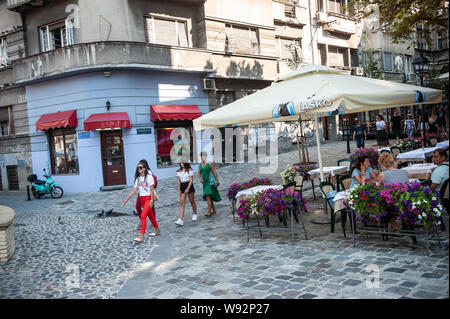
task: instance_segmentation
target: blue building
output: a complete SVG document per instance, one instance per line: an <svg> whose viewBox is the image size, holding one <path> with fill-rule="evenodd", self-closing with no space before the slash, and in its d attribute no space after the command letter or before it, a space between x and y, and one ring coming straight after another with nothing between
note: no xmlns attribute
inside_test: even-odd
<svg viewBox="0 0 450 319"><path fill-rule="evenodd" d="M110 72L92 72L55 79L26 86L31 142L33 172L39 176L44 169L51 171L54 179L61 184L66 192L76 192L97 191L105 186L122 185L133 185L136 166L140 159L146 159L154 173L160 178L174 176L179 165L171 161L169 155L171 147L170 132L177 127L185 127L192 133L192 119L209 111L207 94L202 90L202 73L193 73L123 70L115 70ZM187 142L191 151L202 148L200 136L195 138L191 134L191 140ZM165 114L157 113L171 108L185 111ZM164 104L164 108L156 107Z"/></svg>

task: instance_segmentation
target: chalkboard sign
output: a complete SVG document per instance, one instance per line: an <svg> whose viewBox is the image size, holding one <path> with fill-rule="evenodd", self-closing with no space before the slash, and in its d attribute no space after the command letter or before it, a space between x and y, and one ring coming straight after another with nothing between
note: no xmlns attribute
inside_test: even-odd
<svg viewBox="0 0 450 319"><path fill-rule="evenodd" d="M137 129L137 134L140 135L148 134L152 134L152 129L150 128L144 128L140 129Z"/></svg>

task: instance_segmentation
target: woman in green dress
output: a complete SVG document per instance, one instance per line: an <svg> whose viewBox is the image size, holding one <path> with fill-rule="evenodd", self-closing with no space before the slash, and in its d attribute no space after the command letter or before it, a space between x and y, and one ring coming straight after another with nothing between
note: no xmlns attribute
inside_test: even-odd
<svg viewBox="0 0 450 319"><path fill-rule="evenodd" d="M199 166L198 175L200 181L203 185L203 200L208 202L208 212L205 216L209 217L210 215L217 213L213 202L221 201L221 198L217 188L220 184L216 170L213 163L207 161L207 152L201 152L201 158L202 160ZM211 184L211 182L211 176L213 180ZM215 178L215 183L213 182Z"/></svg>

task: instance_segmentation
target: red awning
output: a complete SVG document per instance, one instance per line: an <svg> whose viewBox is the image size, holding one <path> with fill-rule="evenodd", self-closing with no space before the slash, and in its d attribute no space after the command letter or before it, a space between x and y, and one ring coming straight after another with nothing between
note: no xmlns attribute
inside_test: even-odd
<svg viewBox="0 0 450 319"><path fill-rule="evenodd" d="M165 121L172 120L192 120L202 116L202 112L197 105L151 105L151 120L154 121L158 120L160 121L167 120Z"/></svg>
<svg viewBox="0 0 450 319"><path fill-rule="evenodd" d="M77 124L77 119L76 110L72 110L68 111L54 113L42 115L36 123L36 130L45 130L66 127L77 127L78 123Z"/></svg>
<svg viewBox="0 0 450 319"><path fill-rule="evenodd" d="M114 129L131 128L132 126L129 119L127 112L117 112L115 113L105 113L93 114L88 117L84 122L84 131L93 130L101 130Z"/></svg>

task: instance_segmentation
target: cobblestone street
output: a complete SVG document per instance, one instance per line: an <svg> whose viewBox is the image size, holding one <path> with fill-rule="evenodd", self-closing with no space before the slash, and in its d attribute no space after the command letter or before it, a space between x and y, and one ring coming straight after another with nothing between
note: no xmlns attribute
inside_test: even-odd
<svg viewBox="0 0 450 319"><path fill-rule="evenodd" d="M369 240L357 235L357 244L354 248L350 234L345 239L339 222L334 233L330 233L330 225L313 224L310 220L323 216L323 203L317 187L315 201L308 182L303 194L307 201L308 211L305 215L308 240L304 237L300 224L296 224L295 246L291 241L290 229L262 229L262 239L256 229L251 229L248 243L246 229L239 218L234 223L226 193L230 183L247 181L253 177L269 177L258 172L261 164L227 164L217 170L221 184L219 188L222 201L217 204L217 215L205 217L207 203L202 201L200 181L194 176L199 219L191 222L192 210L187 202L184 226L177 228L174 223L179 214L179 202L175 177L158 181L157 192L160 198L156 205L156 215L162 234L152 239L146 235L144 244L135 244L132 239L138 235L139 220L133 213L135 197L123 208L122 203L130 189L106 192L65 194L59 201L49 198L27 201L24 194L0 194L0 204L12 207L18 213L14 223L16 250L10 262L0 264L0 298L275 298L449 298L448 217L443 218L448 230L442 233L442 248L435 242L431 242L431 256L427 255L423 238L418 238L419 243L414 246L409 238L392 238L383 242L380 236L370 236ZM348 156L345 141L322 144L324 166L336 165L337 160ZM298 153L296 148L290 152L279 155L277 172L270 176L274 184L282 184L280 173L287 165L298 162ZM97 219L98 211L111 209L127 215ZM367 288L367 280L379 274L379 287ZM79 270L79 286L69 283L74 274L73 269ZM309 147L310 161L317 161L316 147ZM370 265L378 265L380 271L372 273L365 268ZM350 149L355 150L356 146L352 141ZM347 222L347 234L352 233ZM274 220L271 225L279 223Z"/></svg>

